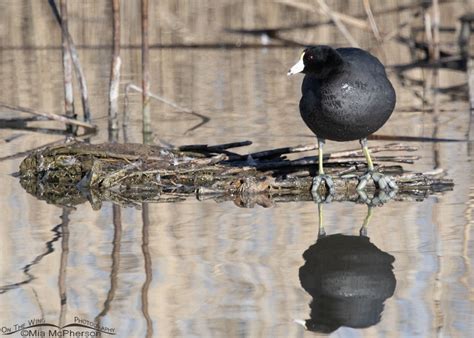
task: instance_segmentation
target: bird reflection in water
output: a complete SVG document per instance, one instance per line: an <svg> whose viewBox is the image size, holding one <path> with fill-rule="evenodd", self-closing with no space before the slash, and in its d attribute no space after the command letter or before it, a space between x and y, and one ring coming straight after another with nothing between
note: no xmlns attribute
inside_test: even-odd
<svg viewBox="0 0 474 338"><path fill-rule="evenodd" d="M295 321L311 331L330 333L342 326L354 328L365 328L377 324L380 320L384 305L384 301L393 295L396 283L392 264L395 260L393 256L377 248L370 240L367 234L367 227L372 214L372 207L368 206L368 212L358 236L345 235L341 234L326 235L323 225L322 205L318 203L319 219L319 229L317 241L306 250L303 255L306 263L299 269L299 276L302 287L312 296L310 319Z"/></svg>

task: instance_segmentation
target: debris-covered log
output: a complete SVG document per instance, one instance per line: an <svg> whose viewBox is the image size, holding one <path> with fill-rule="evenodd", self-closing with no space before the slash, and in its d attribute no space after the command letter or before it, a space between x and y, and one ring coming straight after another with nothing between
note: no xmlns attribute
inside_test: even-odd
<svg viewBox="0 0 474 338"><path fill-rule="evenodd" d="M29 192L51 203L63 205L75 205L89 200L95 207L100 206L100 202L108 200L124 204L138 204L144 201L168 202L181 200L191 195L197 195L198 199L234 200L240 205L251 205L255 203L266 205L282 201L311 200L310 188L317 162L316 156L291 159L297 153L316 149L314 145L281 148L242 155L229 150L235 147L247 146L252 142L246 141L213 146L203 145L192 145L169 149L152 145L107 143L94 145L85 143L74 143L54 146L34 152L24 159L20 166L21 185ZM357 200L360 196L356 191L357 179L366 169L361 149L325 154L326 171L333 176L336 189L334 200ZM380 171L393 176L399 187L395 199L421 199L430 194L452 189L453 181L439 177L443 173L420 174L406 173L400 165L385 165L376 167ZM376 162L412 163L418 157L404 154L417 148L398 144L389 144L371 149ZM377 156L381 152L397 152L402 155ZM372 195L374 187L367 186L368 193ZM323 186L320 193L325 194ZM379 200L384 201L385 196Z"/></svg>

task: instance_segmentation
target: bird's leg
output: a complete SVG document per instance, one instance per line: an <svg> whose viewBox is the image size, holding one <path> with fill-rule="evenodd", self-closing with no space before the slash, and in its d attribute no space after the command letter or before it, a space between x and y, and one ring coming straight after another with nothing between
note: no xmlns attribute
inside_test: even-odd
<svg viewBox="0 0 474 338"><path fill-rule="evenodd" d="M397 189L397 186L393 179L378 172L375 172L369 150L367 146L367 139L365 138L360 140L361 145L367 162L368 170L365 174L359 177L359 183L357 187L357 191L363 190L370 179L372 179L377 188L382 190L386 190L388 191Z"/></svg>
<svg viewBox="0 0 474 338"><path fill-rule="evenodd" d="M326 236L326 233L323 224L323 215L322 204L320 203L318 203L318 210L319 222L318 235L318 239Z"/></svg>
<svg viewBox="0 0 474 338"><path fill-rule="evenodd" d="M325 142L325 140L323 139L318 139L318 175L324 175L323 162L323 149Z"/></svg>
<svg viewBox="0 0 474 338"><path fill-rule="evenodd" d="M367 227L368 227L370 220L372 216L372 206L368 205L368 209L367 214L365 218L362 226L359 231L360 236L368 237Z"/></svg>
<svg viewBox="0 0 474 338"><path fill-rule="evenodd" d="M334 194L334 183L331 177L325 174L323 167L323 148L325 141L324 139L318 139L318 175L313 178L311 192L314 200L319 203L323 201L329 202L328 198ZM328 192L325 198L322 198L319 193L319 188L322 182L326 183L325 184Z"/></svg>

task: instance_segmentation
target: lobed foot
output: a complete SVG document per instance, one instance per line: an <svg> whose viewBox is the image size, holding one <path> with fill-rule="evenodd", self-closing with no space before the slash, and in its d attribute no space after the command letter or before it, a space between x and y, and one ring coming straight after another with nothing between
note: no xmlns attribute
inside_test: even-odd
<svg viewBox="0 0 474 338"><path fill-rule="evenodd" d="M370 179L374 181L375 187L381 190L389 191L399 189L392 177L386 176L381 173L372 171L368 171L367 173L359 177L359 182L357 187L357 191L360 191L364 189Z"/></svg>
<svg viewBox="0 0 474 338"><path fill-rule="evenodd" d="M332 198L333 197L335 188L333 180L329 175L323 174L314 177L311 189L312 197L313 195L313 200L318 203L325 202L331 202ZM319 193L319 189L321 184L325 184L326 185L327 193L324 197Z"/></svg>
<svg viewBox="0 0 474 338"><path fill-rule="evenodd" d="M358 190L357 192L359 196L359 197L358 201L366 204L370 207L371 206L380 206L384 204L393 199L396 195L396 191L394 190L387 191L381 190L375 192L374 196L370 196L366 194L366 192L362 190Z"/></svg>

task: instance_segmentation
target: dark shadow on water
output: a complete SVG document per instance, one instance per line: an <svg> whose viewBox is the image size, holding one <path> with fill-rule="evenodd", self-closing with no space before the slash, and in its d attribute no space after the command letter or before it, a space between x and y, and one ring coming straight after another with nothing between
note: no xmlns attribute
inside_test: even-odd
<svg viewBox="0 0 474 338"><path fill-rule="evenodd" d="M27 125L30 122L43 122L48 121L48 119L39 117L31 117L29 118L20 118L4 119L0 119L0 129L20 130L30 132L34 132L43 134L68 136L68 133L64 129L60 129L37 127L31 127Z"/></svg>
<svg viewBox="0 0 474 338"><path fill-rule="evenodd" d="M396 285L396 281L392 265L395 260L393 256L379 249L372 243L367 235L367 226L372 213L371 206L358 236L338 234L326 235L322 223L322 209L320 204L320 228L317 241L306 250L303 255L305 263L299 270L299 278L302 286L313 298L310 304L310 319L296 322L304 325L307 330L325 333L330 333L343 326L354 328L366 328L377 324L381 319L385 300L393 295Z"/></svg>

